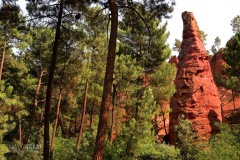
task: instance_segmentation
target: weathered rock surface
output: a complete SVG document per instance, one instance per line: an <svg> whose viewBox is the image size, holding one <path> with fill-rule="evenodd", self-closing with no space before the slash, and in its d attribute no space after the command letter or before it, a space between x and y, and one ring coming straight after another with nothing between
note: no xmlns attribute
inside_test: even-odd
<svg viewBox="0 0 240 160"><path fill-rule="evenodd" d="M211 69L211 70L214 76L215 75L222 75L221 71L222 71L224 63L225 64L227 63L223 60L222 55L222 51L220 50L219 52L214 55L210 61Z"/></svg>
<svg viewBox="0 0 240 160"><path fill-rule="evenodd" d="M210 136L210 134L218 133L218 128L213 124L216 122L222 122L221 109L220 107L221 103L219 99L217 88L214 82L212 73L205 47L202 42L198 26L196 20L191 12L182 12L183 26L183 39L181 47L181 51L178 57L179 62L178 65L178 70L175 81L176 89L177 91L171 99L170 104L172 111L170 114L170 124L169 128L170 144L175 144L177 140L177 134L174 130L174 126L178 124L178 119L179 115L183 114L186 118L192 122L192 127L193 131L199 135L204 140Z"/></svg>

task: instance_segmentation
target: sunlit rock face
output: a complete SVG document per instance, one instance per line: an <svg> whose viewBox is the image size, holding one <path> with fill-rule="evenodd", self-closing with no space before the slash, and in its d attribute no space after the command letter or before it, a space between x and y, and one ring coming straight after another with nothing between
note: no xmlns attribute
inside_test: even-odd
<svg viewBox="0 0 240 160"><path fill-rule="evenodd" d="M213 56L210 61L211 69L211 70L213 74L213 75L218 76L225 76L223 75L222 75L222 71L223 67L226 63L223 59L222 54L222 50L224 49L220 49L220 51Z"/></svg>
<svg viewBox="0 0 240 160"><path fill-rule="evenodd" d="M175 145L177 140L177 134L174 129L174 126L178 124L178 119L179 115L183 114L188 120L192 122L192 130L200 136L204 140L210 136L210 135L218 132L218 128L213 123L222 121L221 111L220 107L221 103L218 96L218 91L213 79L213 77L206 50L203 44L197 23L192 13L190 12L182 12L183 28L183 38L181 46L181 51L178 57L178 70L175 81L176 89L177 91L171 99L170 104L172 111L170 114L170 124L169 128L170 144Z"/></svg>

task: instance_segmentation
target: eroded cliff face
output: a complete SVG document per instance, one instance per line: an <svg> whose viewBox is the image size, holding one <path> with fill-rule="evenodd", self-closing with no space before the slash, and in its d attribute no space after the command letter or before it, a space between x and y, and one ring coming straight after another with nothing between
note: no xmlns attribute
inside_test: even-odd
<svg viewBox="0 0 240 160"><path fill-rule="evenodd" d="M178 70L175 81L176 89L177 91L171 99L170 104L172 111L170 114L170 124L169 128L170 144L175 144L177 140L177 134L174 130L174 126L178 124L178 119L179 115L183 114L186 118L192 122L192 130L200 136L204 140L211 135L218 132L218 128L213 123L222 121L221 112L221 103L219 99L218 94L217 88L214 82L212 73L205 47L202 42L198 26L196 20L191 12L182 12L183 28L183 39L181 47L181 51L178 57L179 62L178 65Z"/></svg>

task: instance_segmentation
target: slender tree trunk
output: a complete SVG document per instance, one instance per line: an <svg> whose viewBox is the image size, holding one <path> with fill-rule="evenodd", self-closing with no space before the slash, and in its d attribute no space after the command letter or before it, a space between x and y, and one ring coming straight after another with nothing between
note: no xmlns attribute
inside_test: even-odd
<svg viewBox="0 0 240 160"><path fill-rule="evenodd" d="M19 127L18 125L19 129L19 145L22 145L22 131L21 118L18 119L19 123Z"/></svg>
<svg viewBox="0 0 240 160"><path fill-rule="evenodd" d="M43 147L44 153L44 160L49 160L49 123L50 111L52 95L52 89L54 76L55 72L57 55L59 43L60 35L61 29L60 31L61 25L62 16L63 8L63 0L61 0L59 9L58 18L56 29L55 39L53 49L52 58L51 63L49 76L47 88L46 99L45 109L44 116L44 149Z"/></svg>
<svg viewBox="0 0 240 160"><path fill-rule="evenodd" d="M87 79L86 83L84 97L83 108L83 112L82 114L80 128L79 133L76 146L77 150L79 150L81 139L82 138L82 134L84 126L85 113L86 113L87 100L88 88L88 83L89 83Z"/></svg>
<svg viewBox="0 0 240 160"><path fill-rule="evenodd" d="M92 127L94 123L94 107L91 108L90 119L90 130L92 130ZM93 103L93 106L95 106L95 103Z"/></svg>
<svg viewBox="0 0 240 160"><path fill-rule="evenodd" d="M36 89L34 98L33 102L34 106L31 110L31 116L29 120L29 125L28 130L24 139L24 143L26 143L27 145L29 138L29 137L32 131L32 128L34 124L35 120L35 116L36 110L38 106L38 97L42 82L42 77L45 71L43 70L42 69L38 78L38 83Z"/></svg>
<svg viewBox="0 0 240 160"><path fill-rule="evenodd" d="M41 70L40 74L38 78L38 82L35 94L34 99L34 104L35 110L38 106L38 97L42 82L42 77L44 74L45 70Z"/></svg>
<svg viewBox="0 0 240 160"><path fill-rule="evenodd" d="M51 142L50 153L50 158L52 159L53 157L54 143L56 133L58 122L58 120L60 108L62 96L62 88L60 88L60 90L58 100L57 106L56 117L54 124L52 136Z"/></svg>
<svg viewBox="0 0 240 160"><path fill-rule="evenodd" d="M4 62L6 51L6 41L4 41L4 46L2 56L0 68L0 80L2 80L2 74Z"/></svg>
<svg viewBox="0 0 240 160"><path fill-rule="evenodd" d="M112 104L112 118L111 131L110 140L110 144L112 144L114 139L115 127L115 100L116 90L116 86L117 85L113 84L113 89Z"/></svg>
<svg viewBox="0 0 240 160"><path fill-rule="evenodd" d="M111 93L113 78L114 67L116 51L117 32L118 26L118 8L115 2L115 0L108 0L111 12L111 26L109 44L108 49L108 53L106 69L103 92L99 120L98 125L98 129L95 144L94 152L93 156L93 160L101 160L103 159L103 155L105 139L107 128L109 109L111 101Z"/></svg>

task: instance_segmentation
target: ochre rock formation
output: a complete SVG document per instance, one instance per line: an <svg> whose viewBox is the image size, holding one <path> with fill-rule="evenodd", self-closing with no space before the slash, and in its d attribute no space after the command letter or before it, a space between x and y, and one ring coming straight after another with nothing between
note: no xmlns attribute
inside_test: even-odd
<svg viewBox="0 0 240 160"><path fill-rule="evenodd" d="M211 70L214 76L215 75L219 75L219 76L223 74L221 73L223 68L223 65L227 63L223 60L222 55L222 51L220 48L220 51L214 55L210 61L211 69Z"/></svg>
<svg viewBox="0 0 240 160"><path fill-rule="evenodd" d="M220 107L221 103L219 99L217 88L214 82L213 77L206 50L202 42L201 37L197 23L192 13L190 12L182 12L183 27L183 40L181 46L181 51L178 57L179 62L178 65L178 70L175 81L176 88L176 92L171 99L170 104L172 111L170 114L170 124L169 128L170 144L175 145L177 140L177 134L174 129L174 126L178 124L178 119L179 115L183 114L188 120L192 122L192 130L200 136L205 141L210 135L218 132L218 128L213 124L216 122L222 122L221 109Z"/></svg>
<svg viewBox="0 0 240 160"><path fill-rule="evenodd" d="M221 102L222 110L222 120L224 123L233 124L240 124L240 118L239 118L235 118L240 115L240 98L239 94L236 93L229 89L225 88L222 86L216 86L218 87L219 97ZM223 67L226 63L223 59L222 55L223 49L220 49L212 58L210 61L211 69L215 79L215 82L219 80L216 79L223 78L227 78L227 75L225 75L222 73Z"/></svg>

